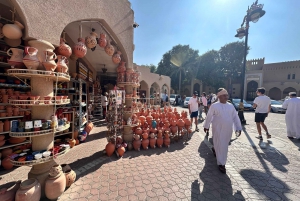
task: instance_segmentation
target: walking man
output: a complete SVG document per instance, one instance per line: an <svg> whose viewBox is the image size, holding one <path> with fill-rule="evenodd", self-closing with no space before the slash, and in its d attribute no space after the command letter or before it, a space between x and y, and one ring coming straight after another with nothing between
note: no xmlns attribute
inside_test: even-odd
<svg viewBox="0 0 300 201"><path fill-rule="evenodd" d="M196 129L195 127L195 131L199 132L197 131L199 131L197 124L198 126L197 116L198 118L198 109L199 101L197 92L196 91L193 93L193 97L191 97L188 103L189 112L191 120L191 126L192 128L193 120L194 118Z"/></svg>
<svg viewBox="0 0 300 201"><path fill-rule="evenodd" d="M291 92L289 93L290 99L285 100L282 106L285 110L286 108L286 113L285 118L287 130L287 137L291 139L295 138L300 139L300 125L299 121L300 109L300 99L296 97L296 92Z"/></svg>
<svg viewBox="0 0 300 201"><path fill-rule="evenodd" d="M103 111L102 109L103 113L102 112L103 116L103 120L104 119L106 118L106 114L108 102L107 95L108 97L108 93L106 91L101 97L101 103L102 107Z"/></svg>
<svg viewBox="0 0 300 201"><path fill-rule="evenodd" d="M204 93L203 91L201 99L204 109L205 114L207 115L208 109L208 105L206 95L205 91Z"/></svg>
<svg viewBox="0 0 300 201"><path fill-rule="evenodd" d="M204 133L208 132L211 124L212 124L213 143L214 147L212 150L217 160L217 165L219 166L219 170L223 173L226 173L225 165L227 160L229 142L230 142L232 135L233 129L241 134L242 127L239 118L235 109L233 105L227 102L228 98L228 92L224 88L220 88L217 94L219 101L211 105L204 123Z"/></svg>
<svg viewBox="0 0 300 201"><path fill-rule="evenodd" d="M268 132L268 130L265 124L264 123L265 119L268 115L271 109L271 99L267 96L265 94L265 88L261 87L263 88L258 88L256 92L257 96L254 100L253 108L255 108L255 120L257 128L258 134L259 135L255 137L261 140L263 140L262 134L261 131L261 127L265 130L267 137L267 139L271 138L271 136Z"/></svg>

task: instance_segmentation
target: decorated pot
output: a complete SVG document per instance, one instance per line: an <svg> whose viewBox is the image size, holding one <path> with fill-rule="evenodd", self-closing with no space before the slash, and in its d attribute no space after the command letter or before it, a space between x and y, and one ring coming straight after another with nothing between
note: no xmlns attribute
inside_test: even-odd
<svg viewBox="0 0 300 201"><path fill-rule="evenodd" d="M142 142L143 149L148 149L149 144L149 140L147 137L146 139L144 138L143 137ZM147 135L148 137L148 134Z"/></svg>
<svg viewBox="0 0 300 201"><path fill-rule="evenodd" d="M125 82L125 73L118 73L118 82Z"/></svg>
<svg viewBox="0 0 300 201"><path fill-rule="evenodd" d="M46 180L45 183L45 194L47 198L51 200L55 200L59 198L64 191L66 187L66 178L62 171L62 170L61 166L57 165L55 165L50 169L49 176Z"/></svg>
<svg viewBox="0 0 300 201"><path fill-rule="evenodd" d="M93 32L96 30L94 29L92 29L92 31L89 36L86 37L85 40L86 47L90 49L95 48L97 44L97 37L98 37L97 33Z"/></svg>
<svg viewBox="0 0 300 201"><path fill-rule="evenodd" d="M183 127L185 124L185 122L180 118L179 120L178 118L177 124L179 127Z"/></svg>
<svg viewBox="0 0 300 201"><path fill-rule="evenodd" d="M103 48L106 47L107 43L106 34L102 33L100 35L100 39L98 41L99 46Z"/></svg>
<svg viewBox="0 0 300 201"><path fill-rule="evenodd" d="M164 140L162 141L164 141L164 145L167 147L171 146L170 145L170 142L169 133L167 130L164 136Z"/></svg>
<svg viewBox="0 0 300 201"><path fill-rule="evenodd" d="M157 124L156 120L154 119L152 119L152 127L155 128L156 128Z"/></svg>
<svg viewBox="0 0 300 201"><path fill-rule="evenodd" d="M122 52L118 51L112 56L112 60L114 64L119 64L121 61L121 53Z"/></svg>
<svg viewBox="0 0 300 201"><path fill-rule="evenodd" d="M37 55L38 49L35 49L37 48L26 46L28 47L25 47L24 51L26 55L25 56L23 59L23 62L28 69L31 69L36 70L40 64L39 59L38 61Z"/></svg>
<svg viewBox="0 0 300 201"><path fill-rule="evenodd" d="M58 55L57 58L58 60L56 64L57 64L56 71L57 72L63 73L67 73L68 69L68 66L69 62L67 58L67 57L60 55Z"/></svg>
<svg viewBox="0 0 300 201"><path fill-rule="evenodd" d="M16 196L15 201L39 201L41 197L41 186L37 179L33 178L32 178L22 182L19 189L16 193Z"/></svg>
<svg viewBox="0 0 300 201"><path fill-rule="evenodd" d="M82 38L78 38L78 42L73 46L72 51L74 55L78 58L82 58L86 55L87 51L87 47L85 45L85 40Z"/></svg>
<svg viewBox="0 0 300 201"><path fill-rule="evenodd" d="M109 43L111 42L108 42L105 48L106 55L107 53L110 57L111 56L113 55L115 51L114 47Z"/></svg>
<svg viewBox="0 0 300 201"><path fill-rule="evenodd" d="M135 135L134 137L133 146L135 150L140 151L141 143L140 136L139 135Z"/></svg>
<svg viewBox="0 0 300 201"><path fill-rule="evenodd" d="M71 186L75 181L76 179L76 175L75 171L74 171L71 169L68 170L64 172L66 179L66 186L67 188Z"/></svg>
<svg viewBox="0 0 300 201"><path fill-rule="evenodd" d="M69 58L71 56L72 52L72 50L70 46L66 44L65 43L65 39L61 38L60 41L60 46L58 46L55 50L55 52L59 55L65 56L65 57Z"/></svg>
<svg viewBox="0 0 300 201"><path fill-rule="evenodd" d="M13 200L19 201L16 198L16 193L18 190L20 186L21 182L22 181L17 181L14 185L14 186L7 189L5 188L0 189L0 200L3 201L15 201Z"/></svg>
<svg viewBox="0 0 300 201"><path fill-rule="evenodd" d="M176 126L171 126L171 129L170 127L172 134L176 134L178 130L178 127Z"/></svg>
<svg viewBox="0 0 300 201"><path fill-rule="evenodd" d="M155 148L156 140L155 135L156 134L152 133L150 135L149 143L151 148Z"/></svg>
<svg viewBox="0 0 300 201"><path fill-rule="evenodd" d="M163 140L162 136L158 136L156 140L156 143L159 148L161 148L163 144Z"/></svg>
<svg viewBox="0 0 300 201"><path fill-rule="evenodd" d="M122 61L121 60L119 67L118 65L117 72L120 73L125 73L126 71L126 67L125 66L126 62Z"/></svg>
<svg viewBox="0 0 300 201"><path fill-rule="evenodd" d="M125 148L122 146L120 146L117 150L117 151L119 155L119 157L122 157L123 156L125 152Z"/></svg>
<svg viewBox="0 0 300 201"><path fill-rule="evenodd" d="M2 28L2 32L5 37L9 39L20 39L22 36L22 29L24 29L24 27L20 22L16 21L14 21L14 24L5 24Z"/></svg>
<svg viewBox="0 0 300 201"><path fill-rule="evenodd" d="M11 48L7 50L7 55L11 57L8 61L9 64L14 68L22 68L24 65L23 60L23 56L24 50L16 48Z"/></svg>
<svg viewBox="0 0 300 201"><path fill-rule="evenodd" d="M115 144L114 144L110 142L106 145L105 151L106 149L106 153L109 157L110 156L114 153L115 149Z"/></svg>
<svg viewBox="0 0 300 201"><path fill-rule="evenodd" d="M40 62L40 64L41 64L46 61L46 56L45 51L52 52L53 52L54 48L54 46L50 43L46 41L42 40L30 40L32 41L28 41L28 43L30 46L35 48L38 49L37 56L37 57Z"/></svg>

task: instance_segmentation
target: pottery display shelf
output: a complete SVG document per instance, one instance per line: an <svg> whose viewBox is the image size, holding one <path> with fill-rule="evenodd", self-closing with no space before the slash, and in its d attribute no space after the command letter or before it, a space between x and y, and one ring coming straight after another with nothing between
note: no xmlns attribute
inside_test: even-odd
<svg viewBox="0 0 300 201"><path fill-rule="evenodd" d="M116 86L120 87L129 86L133 86L137 87L141 85L139 83L131 82L120 82L116 84L118 85Z"/></svg>
<svg viewBox="0 0 300 201"><path fill-rule="evenodd" d="M5 62L0 62L0 67L6 67L4 68L11 67L11 65Z"/></svg>
<svg viewBox="0 0 300 201"><path fill-rule="evenodd" d="M0 87L8 87L12 88L10 87L17 88L30 88L30 86L18 84L12 84L0 83Z"/></svg>
<svg viewBox="0 0 300 201"><path fill-rule="evenodd" d="M13 105L17 105L36 106L44 106L61 105L65 105L70 103L70 99L58 100L27 100L15 100L9 99L9 104Z"/></svg>
<svg viewBox="0 0 300 201"><path fill-rule="evenodd" d="M21 118L25 116L12 116L10 117L0 117L0 120L4 119L8 119Z"/></svg>
<svg viewBox="0 0 300 201"><path fill-rule="evenodd" d="M10 158L11 163L15 166L30 166L44 163L54 160L54 159L67 153L70 149L71 148L68 148L64 150L57 154L56 155L43 158L39 159L35 160L37 159L30 161L15 161L11 159Z"/></svg>
<svg viewBox="0 0 300 201"><path fill-rule="evenodd" d="M30 144L32 142L29 140L25 140L25 141L20 143L14 144L10 144L4 145L0 147L0 150L12 147L14 147L26 144ZM9 133L8 131L7 133Z"/></svg>
<svg viewBox="0 0 300 201"><path fill-rule="evenodd" d="M13 76L20 78L28 78L37 77L44 78L48 80L50 80L62 82L68 82L70 81L70 77L68 74L55 72L49 71L38 70L24 69L11 69L7 70L7 72L8 75Z"/></svg>

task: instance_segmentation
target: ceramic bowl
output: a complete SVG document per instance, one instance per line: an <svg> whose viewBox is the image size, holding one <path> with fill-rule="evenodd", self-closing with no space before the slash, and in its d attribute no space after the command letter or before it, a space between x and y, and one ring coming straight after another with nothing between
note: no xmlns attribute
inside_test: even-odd
<svg viewBox="0 0 300 201"><path fill-rule="evenodd" d="M42 154L44 158L45 157L49 157L51 154L51 152L50 151L46 151Z"/></svg>
<svg viewBox="0 0 300 201"><path fill-rule="evenodd" d="M36 160L41 159L43 155L41 153L37 153L39 154L34 155L34 157Z"/></svg>

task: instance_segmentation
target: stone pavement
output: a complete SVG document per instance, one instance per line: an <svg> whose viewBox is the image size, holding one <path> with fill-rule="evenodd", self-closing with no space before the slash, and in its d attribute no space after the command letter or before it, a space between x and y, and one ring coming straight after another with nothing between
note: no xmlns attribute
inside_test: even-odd
<svg viewBox="0 0 300 201"><path fill-rule="evenodd" d="M237 139L233 138L229 150L227 169L227 174L220 173L217 167L215 159L210 149L212 139L205 139L204 132L193 133L192 138L186 144L182 141L172 144L170 148L160 148L146 150L126 152L123 158L118 159L116 156L108 157L103 154L106 143L104 121L97 121L96 126L85 143L79 145L70 150L67 154L57 159L57 163L67 163L77 172L77 181L61 196L60 200L160 200L299 200L300 195L299 191L300 167L299 144L298 140L290 141L284 138L285 127L281 125L284 115L276 114L271 114L269 121L270 132L274 137L265 142L265 146L261 147L258 140L254 137L256 133L253 121L254 113L245 113L249 124L245 128L245 132ZM26 179L29 167L21 167L13 170L0 172L1 176L0 185L19 179Z"/></svg>

